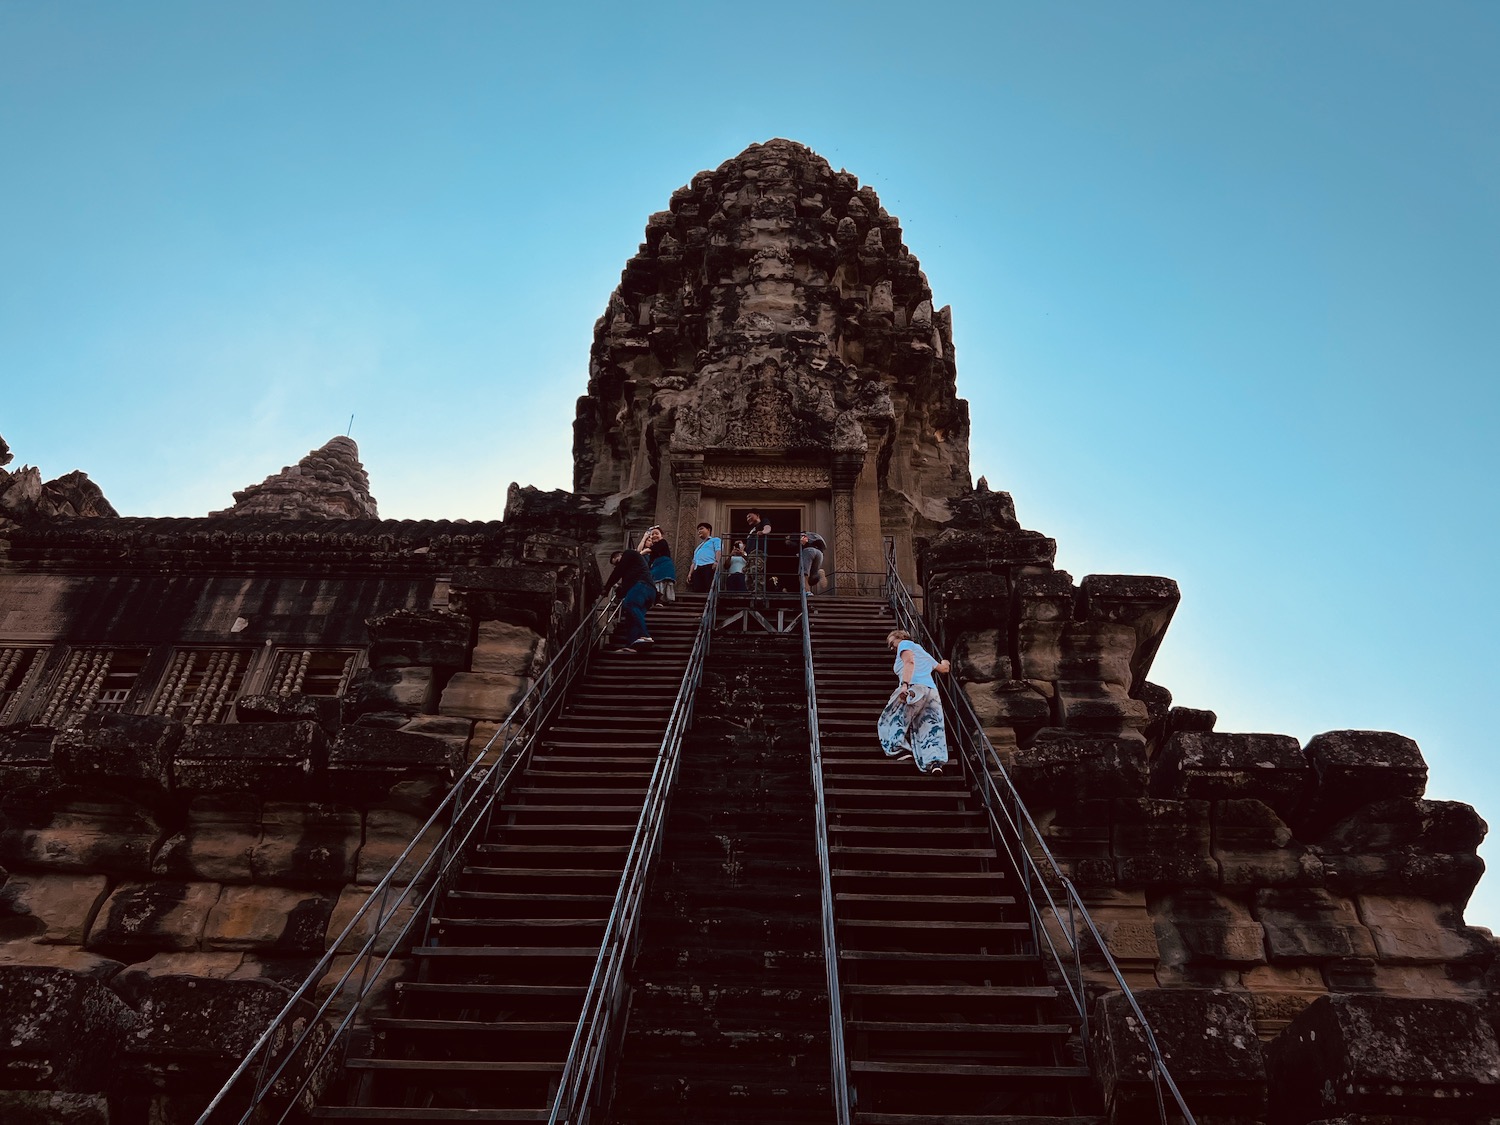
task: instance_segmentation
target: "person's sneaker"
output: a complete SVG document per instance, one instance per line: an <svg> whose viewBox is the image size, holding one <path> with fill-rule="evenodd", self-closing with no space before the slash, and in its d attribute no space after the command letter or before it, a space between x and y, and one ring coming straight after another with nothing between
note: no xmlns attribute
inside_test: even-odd
<svg viewBox="0 0 1500 1125"><path fill-rule="evenodd" d="M943 775L943 768L939 765L935 765L928 771L931 775L938 776Z"/></svg>
<svg viewBox="0 0 1500 1125"><path fill-rule="evenodd" d="M903 751L891 757L891 760L898 763L908 762L913 760L913 754L909 751Z"/></svg>
<svg viewBox="0 0 1500 1125"><path fill-rule="evenodd" d="M630 648L636 651L640 651L650 647L655 643L652 637L643 637L631 642Z"/></svg>
<svg viewBox="0 0 1500 1125"><path fill-rule="evenodd" d="M612 649L611 651L618 654L639 654L641 650L630 646L620 646Z"/></svg>

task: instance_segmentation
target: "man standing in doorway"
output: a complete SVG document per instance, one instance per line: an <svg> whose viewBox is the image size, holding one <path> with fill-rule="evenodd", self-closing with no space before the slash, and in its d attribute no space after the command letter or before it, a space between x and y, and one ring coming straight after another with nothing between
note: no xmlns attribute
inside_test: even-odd
<svg viewBox="0 0 1500 1125"><path fill-rule="evenodd" d="M746 513L746 553L748 561L749 590L758 597L764 597L766 593L766 584L769 538L772 529L770 524L763 522L758 512L753 510Z"/></svg>
<svg viewBox="0 0 1500 1125"><path fill-rule="evenodd" d="M694 551L689 577L689 585L691 590L698 593L706 593L711 589L722 547L721 539L712 535L712 525L707 522L700 522L697 526L698 544Z"/></svg>

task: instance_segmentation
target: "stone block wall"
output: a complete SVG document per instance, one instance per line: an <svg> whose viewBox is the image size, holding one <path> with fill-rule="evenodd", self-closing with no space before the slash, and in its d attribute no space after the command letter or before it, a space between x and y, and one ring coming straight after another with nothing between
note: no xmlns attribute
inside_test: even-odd
<svg viewBox="0 0 1500 1125"><path fill-rule="evenodd" d="M1079 583L1051 567L1050 543L1031 532L946 532L927 545L923 566L926 617L1052 855L1088 905L1104 941L1155 1027L1173 1071L1201 1122L1488 1121L1500 1081L1493 1069L1496 945L1489 932L1464 925L1463 909L1484 867L1476 853L1487 826L1468 805L1424 799L1427 767L1414 741L1387 732L1333 731L1301 743L1288 735L1216 732L1213 713L1172 707L1169 692L1145 678L1179 597L1174 582L1143 576L1092 576ZM1094 1042L1112 1122L1157 1120L1140 1038L1102 957L1084 961L1094 997ZM1421 1036L1420 1065L1399 1055L1405 1035Z"/></svg>
<svg viewBox="0 0 1500 1125"><path fill-rule="evenodd" d="M369 934L368 924L344 935L360 906L414 840L458 773L480 753L540 672L596 577L583 571L581 543L518 519L507 542L448 561L424 604L393 595L365 621L364 661L341 698L275 694L237 699L232 723L193 725L155 714L73 714L64 725L0 728L0 1121L189 1123L327 950L337 953L315 996L322 1001ZM357 576L341 602L338 577L323 576L315 589L346 612L380 590ZM430 829L397 876L398 887L410 881L439 832ZM0 567L0 603L37 585ZM46 620L58 639L79 636L75 622ZM398 958L377 992L377 1001L405 969ZM38 549L27 564L46 578L46 552ZM224 613L212 605L185 616L196 621ZM528 490L516 507L547 505ZM86 535L68 541L74 564Z"/></svg>

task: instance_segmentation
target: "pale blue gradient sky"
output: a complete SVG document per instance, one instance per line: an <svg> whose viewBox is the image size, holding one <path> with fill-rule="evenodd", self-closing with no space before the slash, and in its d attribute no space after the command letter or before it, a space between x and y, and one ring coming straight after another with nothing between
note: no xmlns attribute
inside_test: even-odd
<svg viewBox="0 0 1500 1125"><path fill-rule="evenodd" d="M1419 740L1432 766L1431 796L1463 799L1500 818L1491 715L1500 611L1487 589L1496 555L1500 220L1500 7L1491 3L566 5L552 11L504 3L0 3L0 435L49 477L83 467L127 515L201 515L353 424L384 515L498 518L508 482L568 486L573 399L584 390L591 329L651 213L693 175L772 135L798 139L876 188L954 319L962 393L972 402L974 471L1014 494L1022 523L1059 539L1059 565L1073 572L1159 573L1178 579L1185 598L1152 675L1186 705L1217 709L1223 730L1396 729ZM1500 926L1500 878L1480 886L1470 921Z"/></svg>

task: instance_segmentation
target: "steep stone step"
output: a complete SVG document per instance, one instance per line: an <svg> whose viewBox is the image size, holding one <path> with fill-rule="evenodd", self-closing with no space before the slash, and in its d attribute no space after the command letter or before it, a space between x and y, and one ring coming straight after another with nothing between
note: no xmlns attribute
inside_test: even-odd
<svg viewBox="0 0 1500 1125"><path fill-rule="evenodd" d="M354 1105L324 1107L322 1117L353 1121L546 1121L628 850L695 631L696 617L686 615L670 625L651 620L658 642L650 656L607 654L597 656L551 726L539 734L536 751L493 815L486 838L470 847L455 887L446 894L426 933L433 943L412 950L416 980L396 982L392 1012L374 1024L369 1057L352 1057L329 1093Z"/></svg>

